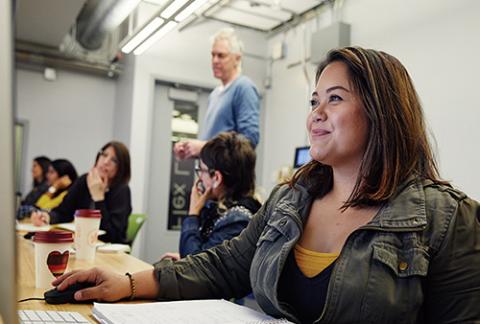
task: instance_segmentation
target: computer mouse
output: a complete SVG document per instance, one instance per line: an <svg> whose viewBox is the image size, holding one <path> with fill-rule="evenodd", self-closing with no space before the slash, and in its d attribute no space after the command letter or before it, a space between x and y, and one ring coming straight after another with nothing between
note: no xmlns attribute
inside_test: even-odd
<svg viewBox="0 0 480 324"><path fill-rule="evenodd" d="M85 303L90 301L78 301L74 299L74 295L76 291L86 288L94 286L94 283L86 282L78 282L72 285L71 285L66 289L62 291L58 291L56 288L46 291L44 294L45 301L50 304L78 303Z"/></svg>

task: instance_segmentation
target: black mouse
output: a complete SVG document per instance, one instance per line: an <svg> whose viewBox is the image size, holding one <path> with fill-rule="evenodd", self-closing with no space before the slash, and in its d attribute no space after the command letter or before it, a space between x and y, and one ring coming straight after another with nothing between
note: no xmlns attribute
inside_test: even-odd
<svg viewBox="0 0 480 324"><path fill-rule="evenodd" d="M72 285L71 285L64 290L59 292L56 288L54 288L45 292L44 295L45 301L50 304L78 303L85 303L90 301L78 301L74 299L74 295L76 291L86 288L94 286L94 283L86 282L78 282Z"/></svg>

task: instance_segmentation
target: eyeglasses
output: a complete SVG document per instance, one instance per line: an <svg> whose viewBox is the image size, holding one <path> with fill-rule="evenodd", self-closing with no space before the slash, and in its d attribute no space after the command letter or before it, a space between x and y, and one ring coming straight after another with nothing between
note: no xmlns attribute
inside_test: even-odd
<svg viewBox="0 0 480 324"><path fill-rule="evenodd" d="M119 163L119 161L116 157L110 156L104 151L100 150L102 151L99 151L100 158L101 157L105 159L109 158L111 162L115 164L116 165L120 164Z"/></svg>
<svg viewBox="0 0 480 324"><path fill-rule="evenodd" d="M196 172L197 177L200 177L201 173L204 172L209 174L210 175L215 171L212 169L205 169L201 167L199 161L198 163L198 159L194 168L195 174Z"/></svg>

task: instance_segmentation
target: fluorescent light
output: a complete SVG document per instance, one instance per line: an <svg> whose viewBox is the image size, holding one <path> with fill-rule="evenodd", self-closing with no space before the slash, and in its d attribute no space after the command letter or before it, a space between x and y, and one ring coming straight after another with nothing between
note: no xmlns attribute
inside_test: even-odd
<svg viewBox="0 0 480 324"><path fill-rule="evenodd" d="M176 20L179 22L183 21L183 20L189 16L204 4L209 0L196 0L196 1L192 3L179 14L175 17L175 21Z"/></svg>
<svg viewBox="0 0 480 324"><path fill-rule="evenodd" d="M176 0L170 4L165 10L164 9L160 15L160 16L166 19L170 18L171 16L189 0Z"/></svg>
<svg viewBox="0 0 480 324"><path fill-rule="evenodd" d="M149 23L139 32L123 46L121 50L125 53L128 54L148 37L164 22L164 19L157 17L156 17Z"/></svg>
<svg viewBox="0 0 480 324"><path fill-rule="evenodd" d="M174 28L175 28L178 23L173 21L170 21L166 24L153 35L138 47L134 52L135 55L139 55L141 54L157 41L162 37L165 35Z"/></svg>

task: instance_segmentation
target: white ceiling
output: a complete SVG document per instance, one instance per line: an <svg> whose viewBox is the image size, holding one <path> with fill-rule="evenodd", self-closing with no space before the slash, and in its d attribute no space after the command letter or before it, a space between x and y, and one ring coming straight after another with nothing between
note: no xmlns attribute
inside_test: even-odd
<svg viewBox="0 0 480 324"><path fill-rule="evenodd" d="M16 35L16 39L52 47L58 47L73 24L75 20L86 0L18 0L17 3L15 19Z"/></svg>
<svg viewBox="0 0 480 324"><path fill-rule="evenodd" d="M73 24L86 0L18 0L16 11L16 39L48 46L58 47ZM291 19L294 15L302 13L320 4L324 0L231 0L229 1L220 1L218 5L213 7L204 13L205 19L209 17L230 23L264 31L268 31ZM144 0L142 4L149 11L149 15L155 15L169 0Z"/></svg>
<svg viewBox="0 0 480 324"><path fill-rule="evenodd" d="M268 32L293 18L293 17L313 8L323 2L323 0L229 0L231 1L222 2L218 5L214 6L202 14L207 18L212 18L262 31Z"/></svg>

